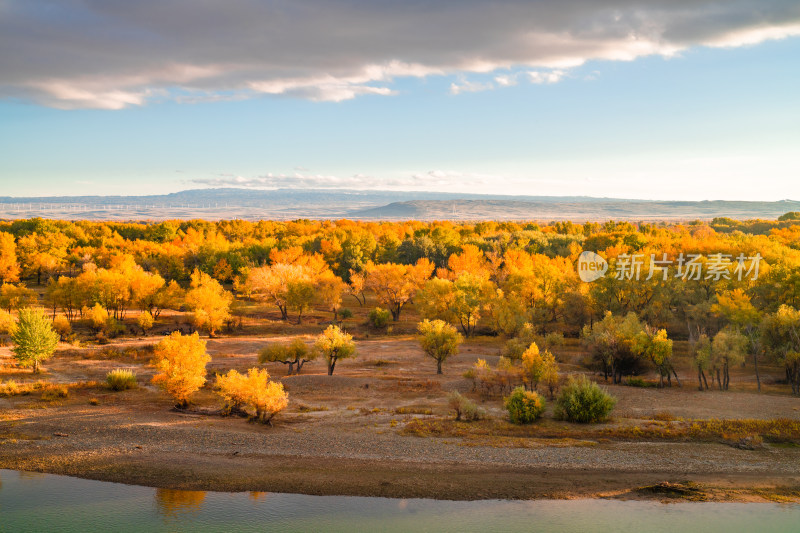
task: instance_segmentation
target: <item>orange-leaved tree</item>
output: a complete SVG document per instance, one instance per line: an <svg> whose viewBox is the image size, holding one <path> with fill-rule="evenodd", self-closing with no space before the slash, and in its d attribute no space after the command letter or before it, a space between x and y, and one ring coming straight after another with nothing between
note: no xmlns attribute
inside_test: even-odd
<svg viewBox="0 0 800 533"><path fill-rule="evenodd" d="M20 269L17 261L16 246L14 236L9 233L4 232L0 232L0 282L6 283L9 282L15 282L19 280Z"/></svg>
<svg viewBox="0 0 800 533"><path fill-rule="evenodd" d="M420 258L415 265L407 265L391 263L378 264L370 263L366 265L366 280L365 285L375 293L378 300L389 308L394 321L398 321L402 309L424 285L431 275L435 267L427 258Z"/></svg>
<svg viewBox="0 0 800 533"><path fill-rule="evenodd" d="M184 336L179 332L173 332L170 336L166 337L156 345L153 363L157 371L152 381L176 399L176 407L185 409L188 405L188 400L191 395L202 387L206 380L206 365L211 359L206 350L206 342L201 340L197 333L190 335Z"/></svg>

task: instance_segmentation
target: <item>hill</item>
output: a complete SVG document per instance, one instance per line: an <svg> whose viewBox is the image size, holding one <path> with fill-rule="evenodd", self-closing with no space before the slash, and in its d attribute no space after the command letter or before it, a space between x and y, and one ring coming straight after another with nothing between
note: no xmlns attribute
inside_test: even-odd
<svg viewBox="0 0 800 533"><path fill-rule="evenodd" d="M738 201L705 201L699 202L655 201L567 196L552 197L542 196L488 195L441 192L295 189L261 190L225 188L187 190L165 195L113 196L5 197L0 197L0 218L13 219L36 217L97 220L226 219L272 219L281 220L303 218L329 219L348 218L371 220L431 219L477 220L486 219L509 220L531 219L536 220L670 220L709 219L722 216L740 219L764 218L773 219L789 211L800 211L800 202L787 200L774 202Z"/></svg>

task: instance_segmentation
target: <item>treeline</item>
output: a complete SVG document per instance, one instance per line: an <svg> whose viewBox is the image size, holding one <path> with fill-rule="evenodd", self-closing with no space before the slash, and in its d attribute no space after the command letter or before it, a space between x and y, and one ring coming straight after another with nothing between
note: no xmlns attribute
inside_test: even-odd
<svg viewBox="0 0 800 533"><path fill-rule="evenodd" d="M139 309L139 324L145 331L165 308L190 311L196 326L214 334L230 317L234 297L256 300L279 311L282 318L300 321L315 307L328 310L336 321L346 294L363 306L370 294L398 320L412 301L422 318L452 322L467 336L479 333L504 335L512 339L553 334L584 337L599 369L615 379L637 373L645 361L669 382L675 374L670 362L671 338L688 339L693 345L700 383L709 371L727 386L727 370L741 358L757 363L767 357L784 366L794 391L799 392L800 326L796 315L800 305L800 225L788 219L742 223L726 219L686 224L634 224L626 222L540 224L504 222L457 223L447 222L259 221L167 221L159 223L70 222L35 219L0 224L0 305L9 312L29 305L35 295L20 280L45 286L44 305L70 321L89 315L100 325L109 318L122 321L130 309ZM589 284L580 280L575 265L582 251L596 252L609 262L607 275ZM685 257L697 269L689 272Z"/></svg>

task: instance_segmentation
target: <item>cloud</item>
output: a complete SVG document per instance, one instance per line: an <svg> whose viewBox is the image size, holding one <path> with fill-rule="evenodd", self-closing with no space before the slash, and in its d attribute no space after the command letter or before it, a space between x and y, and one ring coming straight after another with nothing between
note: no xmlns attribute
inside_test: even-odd
<svg viewBox="0 0 800 533"><path fill-rule="evenodd" d="M561 81L566 74L565 70L553 70L548 72L538 71L528 71L526 74L530 82L536 84L553 84Z"/></svg>
<svg viewBox="0 0 800 533"><path fill-rule="evenodd" d="M445 187L450 187L468 182L473 185L487 185L495 182L500 176L494 175L461 172L450 170L432 170L424 172L407 172L396 176L378 177L367 174L358 174L343 177L332 175L295 172L290 174L272 173L251 177L227 174L221 174L208 178L197 178L189 180L191 184L213 187L259 188L270 189L288 188L299 189L373 189L384 190L388 189L413 190L439 190Z"/></svg>
<svg viewBox="0 0 800 533"><path fill-rule="evenodd" d="M414 2L331 0L290 1L232 0L225 2L198 2L194 0L138 0L134 2L106 2L94 0L0 0L0 97L19 98L54 107L118 109L165 98L185 102L248 98L266 94L337 102L365 95L386 96L396 92L391 83L399 78L488 73L512 69L542 74L527 76L535 83L555 83L554 74L594 59L629 60L652 54L671 56L693 46L735 47L800 35L800 4L795 0L568 0L553 2L541 0L444 0L424 3ZM499 73L490 83L453 83L452 92L511 85L517 79Z"/></svg>
<svg viewBox="0 0 800 533"><path fill-rule="evenodd" d="M450 93L454 95L471 92L478 92L493 89L494 85L490 83L485 83L463 80L458 83L452 83L450 87Z"/></svg>

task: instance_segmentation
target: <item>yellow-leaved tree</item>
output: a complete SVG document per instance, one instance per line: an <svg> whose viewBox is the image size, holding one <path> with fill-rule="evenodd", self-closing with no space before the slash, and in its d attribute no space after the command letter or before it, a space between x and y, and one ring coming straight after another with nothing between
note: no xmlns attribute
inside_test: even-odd
<svg viewBox="0 0 800 533"><path fill-rule="evenodd" d="M191 277L191 287L186 296L186 303L193 312L193 321L196 327L208 329L209 337L214 337L216 330L221 327L229 316L230 306L233 300L232 295L221 286L219 282L210 276L196 269Z"/></svg>
<svg viewBox="0 0 800 533"><path fill-rule="evenodd" d="M197 333L190 335L184 336L179 332L174 332L156 345L153 363L157 370L157 374L152 379L153 383L159 386L176 399L176 407L183 409L188 406L188 400L191 395L202 387L206 380L206 365L211 359L206 350L206 342L201 340Z"/></svg>
<svg viewBox="0 0 800 533"><path fill-rule="evenodd" d="M330 325L317 339L314 346L315 350L324 357L327 363L328 375L332 375L336 364L339 360L356 356L356 347L351 335L341 330L338 326Z"/></svg>
<svg viewBox="0 0 800 533"><path fill-rule="evenodd" d="M437 374L442 374L442 365L446 359L458 353L458 347L464 339L453 326L441 320L436 320L430 321L426 319L418 324L419 338L420 345L427 355L433 358L437 363Z"/></svg>
<svg viewBox="0 0 800 533"><path fill-rule="evenodd" d="M226 374L217 376L216 385L217 392L226 402L226 409L230 412L245 412L243 407L248 406L256 411L255 417L259 422L272 425L272 418L288 406L288 396L281 383L269 380L269 374L265 369L251 368L246 375L240 373L235 370L231 370Z"/></svg>

